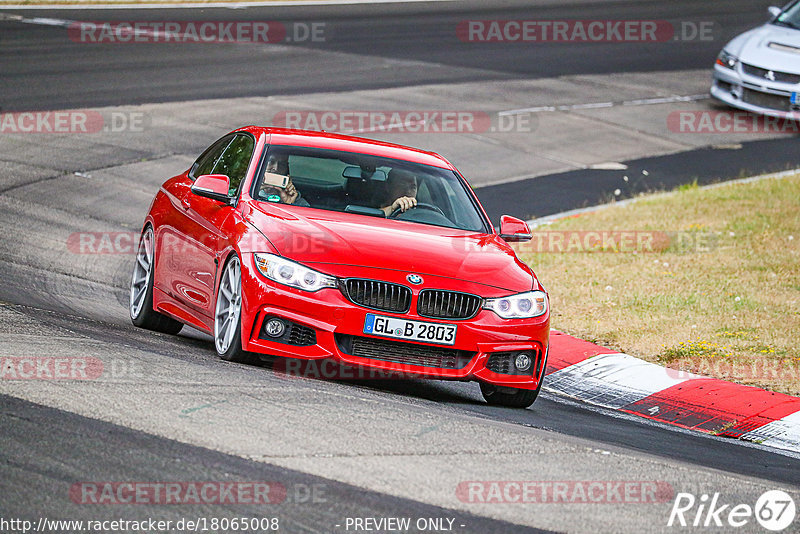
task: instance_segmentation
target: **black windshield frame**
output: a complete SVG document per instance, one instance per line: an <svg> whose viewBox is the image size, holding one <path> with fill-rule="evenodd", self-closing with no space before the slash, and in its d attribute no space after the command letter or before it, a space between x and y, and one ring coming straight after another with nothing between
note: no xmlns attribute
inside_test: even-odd
<svg viewBox="0 0 800 534"><path fill-rule="evenodd" d="M406 160L355 152L344 151L334 149L273 144L265 146L256 176L252 181L250 194L253 199L259 201L267 201L259 197L259 193L270 154L281 153L297 157L305 156L324 159L337 160L344 164L374 169L385 167L407 170L431 180L435 178L446 180L459 201L454 207L471 212L462 214L465 219L473 219L469 225L459 225L452 221L452 225L405 219L409 222L456 229L466 231L493 234L494 230L474 193L460 174L452 169L418 163ZM336 209L329 206L315 205L312 201L310 208L341 212L344 209ZM303 177L297 177L291 172L292 178L298 190L303 194L302 187Z"/></svg>

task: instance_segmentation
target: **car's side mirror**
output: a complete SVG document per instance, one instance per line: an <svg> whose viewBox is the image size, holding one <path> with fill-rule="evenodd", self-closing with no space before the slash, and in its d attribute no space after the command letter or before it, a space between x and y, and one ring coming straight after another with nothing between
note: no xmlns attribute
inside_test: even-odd
<svg viewBox="0 0 800 534"><path fill-rule="evenodd" d="M209 175L202 175L196 178L191 187L191 192L197 195L208 198L229 204L233 198L228 194L230 186L230 180L227 175L215 174Z"/></svg>
<svg viewBox="0 0 800 534"><path fill-rule="evenodd" d="M771 18L775 18L779 16L782 12L781 8L775 6L771 6L767 8L768 13L770 14Z"/></svg>
<svg viewBox="0 0 800 534"><path fill-rule="evenodd" d="M508 215L502 215L500 219L500 237L508 242L520 242L532 240L532 234L526 222Z"/></svg>

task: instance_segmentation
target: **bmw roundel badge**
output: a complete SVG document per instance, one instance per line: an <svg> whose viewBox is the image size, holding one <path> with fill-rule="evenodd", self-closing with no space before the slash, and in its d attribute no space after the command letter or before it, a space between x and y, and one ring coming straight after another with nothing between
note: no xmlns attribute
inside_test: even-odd
<svg viewBox="0 0 800 534"><path fill-rule="evenodd" d="M406 278L411 284L418 285L422 283L423 282L423 278L419 275L415 274L408 274Z"/></svg>

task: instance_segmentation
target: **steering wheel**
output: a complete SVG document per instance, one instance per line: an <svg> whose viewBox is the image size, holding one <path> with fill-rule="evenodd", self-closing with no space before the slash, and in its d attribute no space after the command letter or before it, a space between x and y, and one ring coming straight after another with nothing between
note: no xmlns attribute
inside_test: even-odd
<svg viewBox="0 0 800 534"><path fill-rule="evenodd" d="M416 205L405 212L401 212L400 208L395 209L387 218L392 218L396 217L399 213L406 213L411 210L416 209L423 209L436 212L445 217L446 217L442 210L437 206L431 204L425 203L417 203Z"/></svg>

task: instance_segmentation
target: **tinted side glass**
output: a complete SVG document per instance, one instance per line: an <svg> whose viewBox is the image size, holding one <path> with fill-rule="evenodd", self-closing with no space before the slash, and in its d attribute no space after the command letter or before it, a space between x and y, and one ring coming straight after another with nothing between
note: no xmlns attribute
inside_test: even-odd
<svg viewBox="0 0 800 534"><path fill-rule="evenodd" d="M238 192L239 186L246 174L251 159L253 154L255 142L253 138L248 135L236 135L218 159L213 168L213 174L220 174L227 175L230 180L230 186L229 195L233 196Z"/></svg>
<svg viewBox="0 0 800 534"><path fill-rule="evenodd" d="M194 179L202 175L209 174L213 174L214 167L222 152L230 143L232 139L231 137L226 137L219 140L213 145L202 155L198 159L192 167L191 178Z"/></svg>

